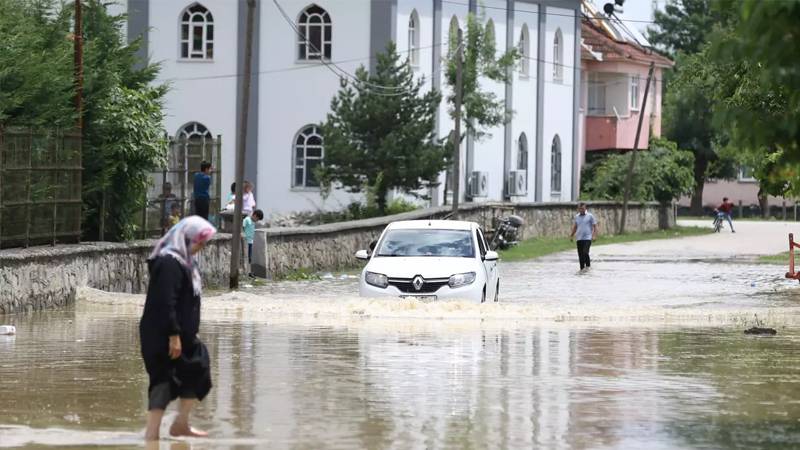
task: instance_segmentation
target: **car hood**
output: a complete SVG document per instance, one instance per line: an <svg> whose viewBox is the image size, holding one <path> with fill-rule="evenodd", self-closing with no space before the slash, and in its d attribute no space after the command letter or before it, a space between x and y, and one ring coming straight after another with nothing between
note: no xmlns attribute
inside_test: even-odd
<svg viewBox="0 0 800 450"><path fill-rule="evenodd" d="M390 278L412 278L418 274L427 279L436 278L448 278L454 274L477 271L479 267L478 261L474 258L450 257L376 257L371 259L366 269L368 271L383 274Z"/></svg>

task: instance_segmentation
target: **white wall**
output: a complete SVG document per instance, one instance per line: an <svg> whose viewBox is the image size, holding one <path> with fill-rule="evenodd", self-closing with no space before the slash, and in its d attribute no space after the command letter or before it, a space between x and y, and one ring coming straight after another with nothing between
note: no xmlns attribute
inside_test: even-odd
<svg viewBox="0 0 800 450"><path fill-rule="evenodd" d="M488 172L489 189L488 197L475 197L474 202L491 201L499 201L503 199L504 176L504 164L505 128L502 124L498 126L482 130L488 134L480 140L476 140L474 144L474 171ZM477 17L485 26L490 20L494 21L496 54L499 58L506 50L506 40L507 22L505 9L507 5L504 0L485 0L478 3ZM482 90L494 94L499 101L505 101L505 85L481 76L479 83Z"/></svg>
<svg viewBox="0 0 800 450"><path fill-rule="evenodd" d="M543 134L544 138L543 159L543 201L565 201L571 198L573 138L573 99L575 29L574 11L569 9L546 7L546 38L544 60L544 73L545 77ZM551 147L553 139L556 134L560 137L562 154L561 159L561 189L559 194L551 192ZM560 29L563 37L563 80L559 82L555 81L553 72L554 50L553 44L557 29Z"/></svg>
<svg viewBox="0 0 800 450"><path fill-rule="evenodd" d="M182 126L189 122L199 122L206 126L214 136L222 134L222 192L226 194L227 188L233 180L236 142L237 52L238 13L237 6L240 2L232 2L228 0L205 0L200 3L211 12L214 22L214 61L180 59L180 23L183 10L194 2L190 1L151 1L149 8L149 50L151 62L162 63L157 83L168 83L170 87L165 103L165 128L170 135L176 134Z"/></svg>
<svg viewBox="0 0 800 450"><path fill-rule="evenodd" d="M528 76L522 76L519 69L515 70L512 105L514 112L514 117L512 123L512 135L513 141L512 150L511 169L516 171L518 158L519 138L523 131L527 137L528 147L528 191L526 197L511 197L515 201L535 201L536 173L536 129L537 121L536 112L538 56L538 5L515 2L514 24L515 32L514 44L518 45L520 36L524 25L528 26L529 52L530 58Z"/></svg>
<svg viewBox="0 0 800 450"><path fill-rule="evenodd" d="M399 0L395 17L397 34L394 38L398 52L403 60L409 56L408 26L412 11L416 11L418 16L417 31L419 38L419 64L414 69L415 78L424 80L423 93L432 90L433 70L433 2L429 0ZM410 202L427 206L430 202L423 201L416 197L399 192L393 192L390 198L401 198ZM429 195L428 189L423 189L416 193L419 195Z"/></svg>
<svg viewBox="0 0 800 450"><path fill-rule="evenodd" d="M339 89L339 78L319 62L302 62L297 60L297 36L280 14L273 2L261 2L260 82L259 115L258 204L268 213L341 208L357 197L341 191L335 191L326 199L322 198L318 190L292 188L293 160L293 144L296 135L304 126L323 122L330 108L330 101ZM334 62L356 60L336 64L353 75L359 65L369 66L370 48L370 0L319 0L315 3L328 11L332 22L332 58ZM301 11L311 3L306 0L284 0L280 3L292 20L296 21Z"/></svg>

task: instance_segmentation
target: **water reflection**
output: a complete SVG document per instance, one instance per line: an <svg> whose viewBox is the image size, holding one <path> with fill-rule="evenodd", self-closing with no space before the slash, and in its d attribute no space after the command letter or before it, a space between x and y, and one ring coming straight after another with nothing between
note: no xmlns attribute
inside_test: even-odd
<svg viewBox="0 0 800 450"><path fill-rule="evenodd" d="M204 324L203 339L208 343L214 362L215 388L197 412L197 425L212 431L215 440L178 443L193 448L577 448L742 448L793 447L800 439L799 357L796 352L800 329L786 328L775 338L751 338L731 328L608 328L585 326L477 327L446 320L414 321L367 320L344 326L291 326L244 320L216 320L212 317ZM138 355L137 316L110 308L87 311L13 317L19 335L0 341L0 447L30 444L124 447L139 445L148 382Z"/></svg>

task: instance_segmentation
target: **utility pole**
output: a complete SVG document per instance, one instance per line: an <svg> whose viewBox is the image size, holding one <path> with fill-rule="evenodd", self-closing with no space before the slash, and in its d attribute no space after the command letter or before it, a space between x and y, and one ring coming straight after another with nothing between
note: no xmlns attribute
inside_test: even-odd
<svg viewBox="0 0 800 450"><path fill-rule="evenodd" d="M644 95L639 113L639 117L633 150L630 161L626 178L623 201L623 204L619 227L619 234L624 234L626 222L628 205L634 172L636 158L638 151L638 147L642 125L645 114L645 108L654 71L654 62L651 62L650 66Z"/></svg>
<svg viewBox="0 0 800 450"><path fill-rule="evenodd" d="M252 54L256 0L247 0L247 11L246 34L242 90L242 104L240 112L240 126L237 144L235 181L236 185L231 258L229 288L234 289L238 288L239 280L239 263L241 258L242 244L241 239L242 227L243 190L248 118L249 102L252 71Z"/></svg>
<svg viewBox="0 0 800 450"><path fill-rule="evenodd" d="M454 151L453 158L453 193L452 212L458 213L460 192L460 178L461 180L460 167L461 162L460 153L461 129L461 116L463 88L463 59L462 30L458 27L457 36L456 61L456 76L455 97L454 101L455 105L455 128L453 138Z"/></svg>

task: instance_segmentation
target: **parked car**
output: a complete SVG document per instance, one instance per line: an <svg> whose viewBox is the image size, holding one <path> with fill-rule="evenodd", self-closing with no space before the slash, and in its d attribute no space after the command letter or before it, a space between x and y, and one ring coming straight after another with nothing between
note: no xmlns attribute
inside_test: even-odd
<svg viewBox="0 0 800 450"><path fill-rule="evenodd" d="M471 222L439 220L396 221L387 226L372 251L360 250L356 253L356 258L368 261L360 276L359 289L361 297L393 297L398 298L411 297L426 300L453 299L465 299L483 303L489 300L498 301L500 280L497 264L498 254L490 249L478 224Z"/></svg>

